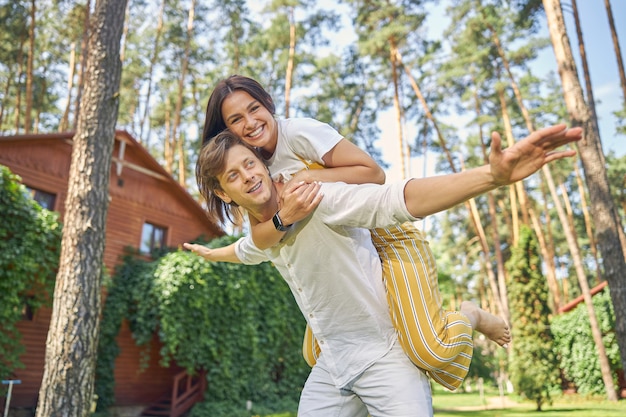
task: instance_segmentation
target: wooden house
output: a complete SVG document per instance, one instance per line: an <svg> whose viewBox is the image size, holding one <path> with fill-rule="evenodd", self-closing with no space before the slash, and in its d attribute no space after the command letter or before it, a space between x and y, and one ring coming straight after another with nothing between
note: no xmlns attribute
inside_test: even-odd
<svg viewBox="0 0 626 417"><path fill-rule="evenodd" d="M104 265L111 272L128 246L147 254L156 247L174 247L202 236L209 238L224 235L223 231L209 220L200 204L126 131L116 131L109 188L110 201L107 220ZM62 218L64 213L71 159L73 132L64 133L0 136L0 163L19 176L42 206L60 212ZM121 350L115 365L115 404L121 406L139 406L148 405L176 391L186 391L197 388L177 366L166 368L159 366L156 354L147 369L140 370L140 348L135 345L128 326L124 324L117 340ZM18 326L25 348L21 360L26 367L15 372L16 377L22 383L13 387L11 407L35 407L44 368L45 347L51 312L50 308L41 308L31 317L26 317ZM155 337L151 351L160 352L159 342Z"/></svg>

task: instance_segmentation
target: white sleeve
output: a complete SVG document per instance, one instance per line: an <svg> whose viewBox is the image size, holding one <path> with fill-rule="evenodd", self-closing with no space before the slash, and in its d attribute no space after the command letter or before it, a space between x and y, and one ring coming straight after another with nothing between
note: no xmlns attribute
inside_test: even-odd
<svg viewBox="0 0 626 417"><path fill-rule="evenodd" d="M330 225L366 228L373 228L386 227L403 223L407 221L421 220L411 215L407 209L404 199L404 189L408 180L383 185L372 184L323 183L321 190L324 196L316 211L316 215L321 216L323 222Z"/></svg>
<svg viewBox="0 0 626 417"><path fill-rule="evenodd" d="M269 259L265 252L257 248L254 244L251 236L244 236L238 240L235 244L235 254L243 264L250 265L255 265L269 260Z"/></svg>
<svg viewBox="0 0 626 417"><path fill-rule="evenodd" d="M328 124L311 118L299 118L295 119L289 119L285 126L285 136L287 144L293 153L298 156L307 160L323 164L323 157L343 139L342 135Z"/></svg>

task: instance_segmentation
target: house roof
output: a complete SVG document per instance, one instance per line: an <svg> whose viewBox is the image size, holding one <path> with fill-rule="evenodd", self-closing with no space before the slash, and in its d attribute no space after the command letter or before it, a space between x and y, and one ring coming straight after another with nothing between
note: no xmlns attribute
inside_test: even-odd
<svg viewBox="0 0 626 417"><path fill-rule="evenodd" d="M584 301L584 297L585 296L581 295L571 301L558 309L559 314L571 311L573 309L579 304ZM601 291L606 287L608 283L607 281L604 281L590 290L591 296L593 296L597 293Z"/></svg>
<svg viewBox="0 0 626 417"><path fill-rule="evenodd" d="M190 210L196 213L199 219L217 236L226 234L219 226L215 224L208 218L204 209L197 200L168 173L150 153L131 134L124 130L116 130L115 135L115 139L120 141L120 148L124 149L127 145L133 148L142 164L135 164L124 160L124 150L120 151L117 155L113 155L112 162L114 165L113 169L118 169L118 174L125 168L135 170L159 179L167 183L167 185L181 200L185 202ZM0 136L0 142L33 141L55 141L62 140L71 144L75 133L74 131L67 132L36 134L28 134Z"/></svg>

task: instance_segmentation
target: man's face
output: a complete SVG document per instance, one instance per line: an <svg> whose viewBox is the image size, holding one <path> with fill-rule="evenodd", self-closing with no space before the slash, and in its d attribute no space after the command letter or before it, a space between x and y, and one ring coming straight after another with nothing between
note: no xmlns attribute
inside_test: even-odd
<svg viewBox="0 0 626 417"><path fill-rule="evenodd" d="M267 168L263 162L249 149L241 145L236 145L227 152L224 170L217 178L223 191L215 190L216 195L227 203L235 202L240 206L252 212L262 211L269 201L270 202L273 195L273 185Z"/></svg>

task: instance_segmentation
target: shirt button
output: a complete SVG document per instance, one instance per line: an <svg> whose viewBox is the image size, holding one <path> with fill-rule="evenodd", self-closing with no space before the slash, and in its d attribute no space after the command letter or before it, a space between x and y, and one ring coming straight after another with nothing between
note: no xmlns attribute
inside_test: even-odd
<svg viewBox="0 0 626 417"><path fill-rule="evenodd" d="M310 313L309 316L311 318L313 318L314 314L313 316L313 313Z"/></svg>
<svg viewBox="0 0 626 417"><path fill-rule="evenodd" d="M302 288L298 288L298 291L301 292L304 290Z"/></svg>
<svg viewBox="0 0 626 417"><path fill-rule="evenodd" d="M320 340L319 343L323 345L325 342L324 340Z"/></svg>

